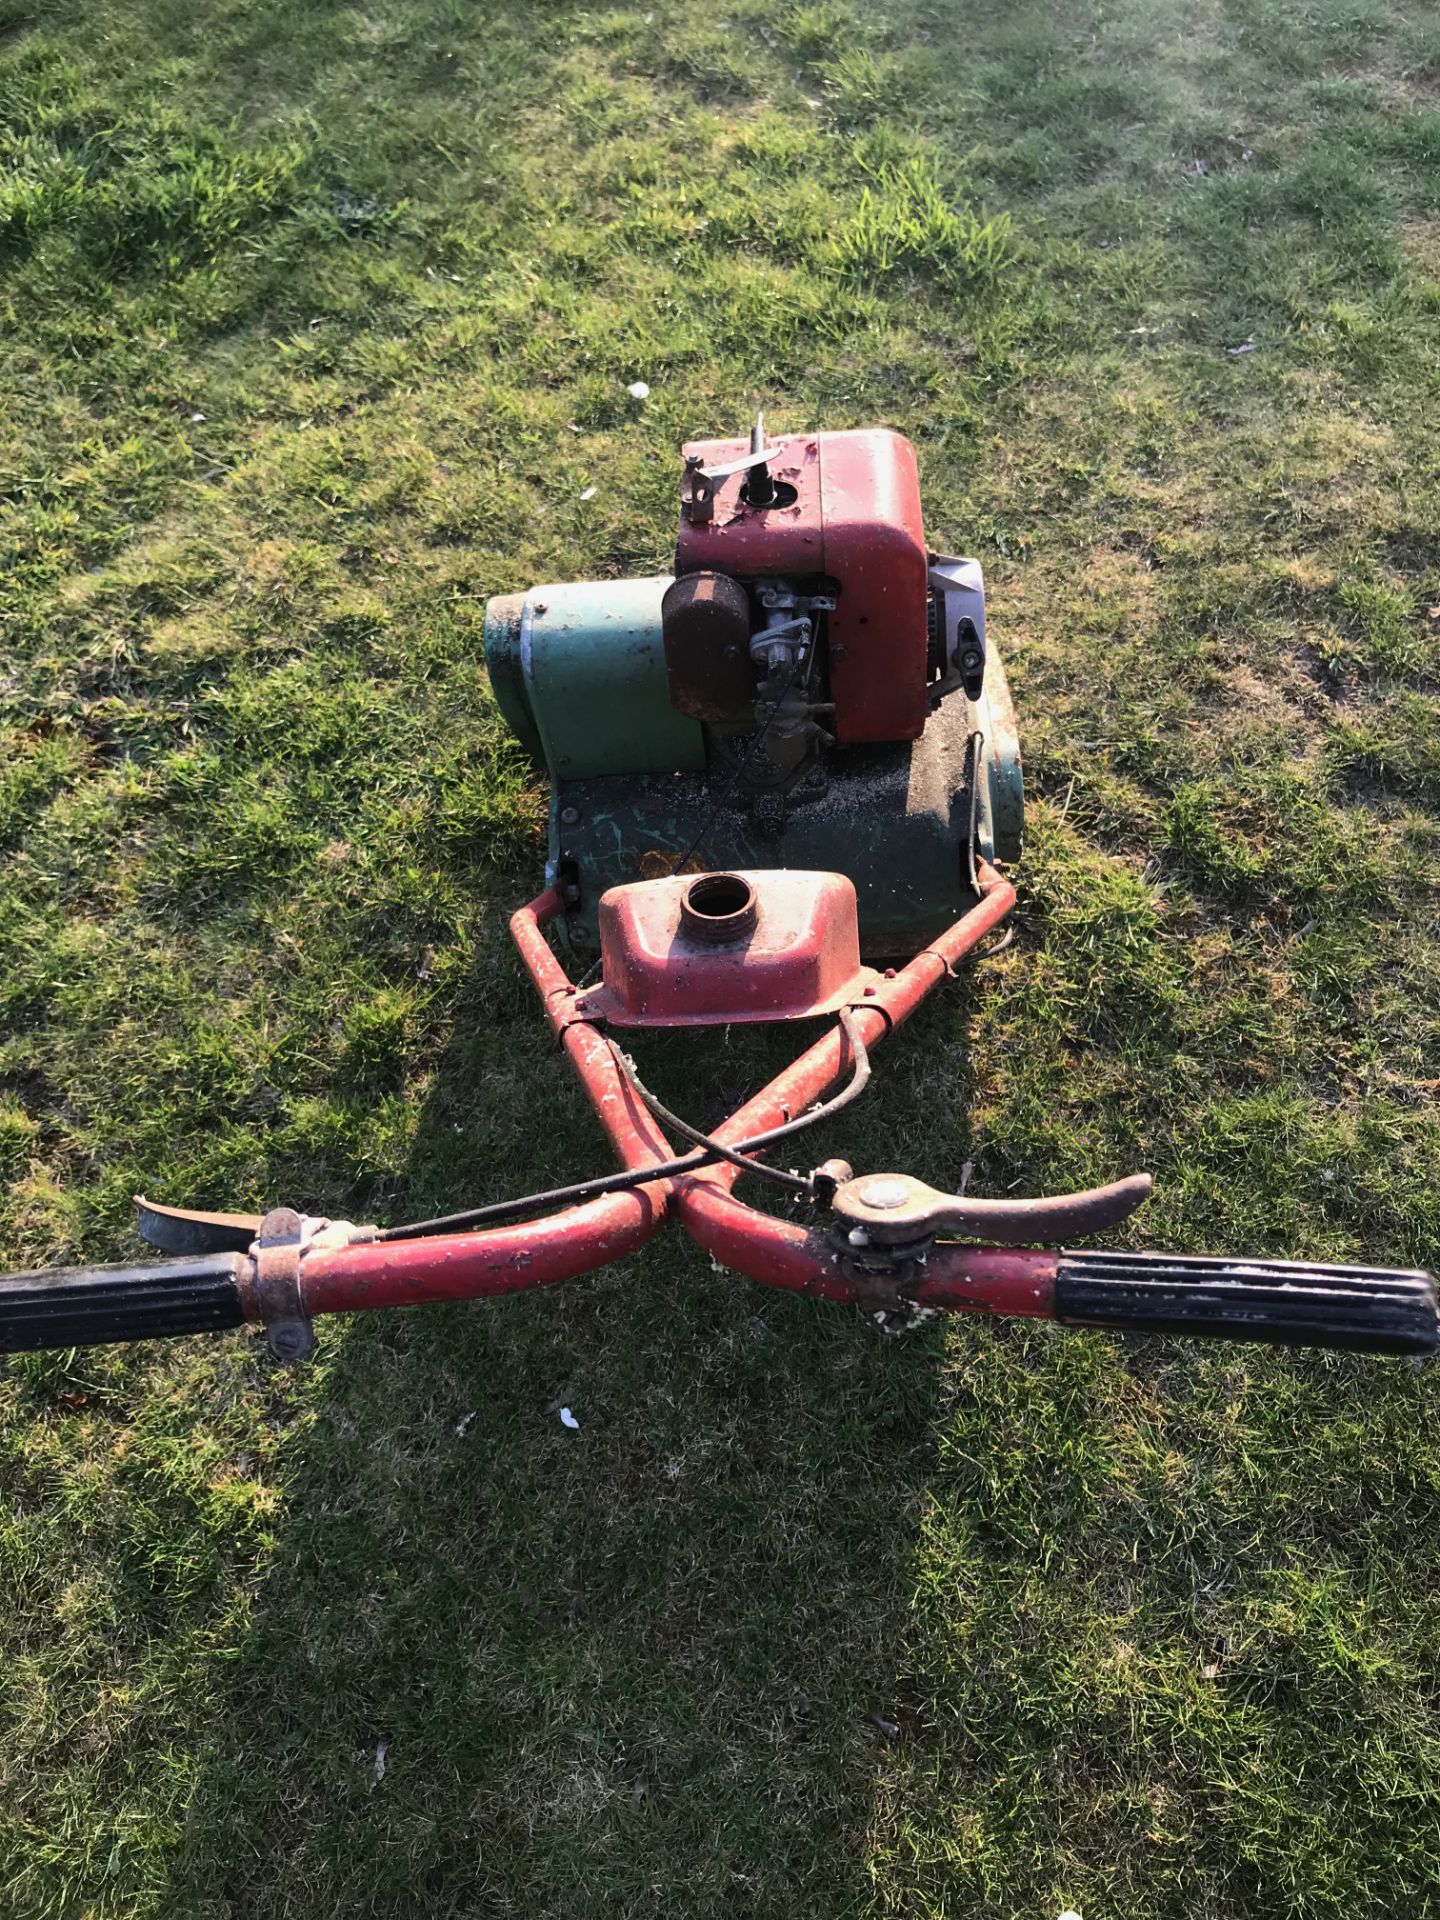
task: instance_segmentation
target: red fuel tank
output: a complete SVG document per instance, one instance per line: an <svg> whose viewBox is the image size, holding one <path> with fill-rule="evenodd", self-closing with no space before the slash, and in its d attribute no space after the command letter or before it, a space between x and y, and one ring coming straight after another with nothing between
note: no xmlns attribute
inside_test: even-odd
<svg viewBox="0 0 1440 1920"><path fill-rule="evenodd" d="M831 696L835 702L834 733L844 743L892 742L919 737L927 720L928 600L927 558L915 451L907 438L883 428L773 437L769 467L782 497L772 506L752 509L745 500L746 471L733 473L716 487L710 519L681 518L676 573L715 571L743 580L825 574L840 584L837 608L827 616ZM748 452L749 441L738 440L687 442L682 453L708 467L729 464Z"/></svg>
<svg viewBox="0 0 1440 1920"><path fill-rule="evenodd" d="M677 876L613 887L602 896L599 907L604 982L581 995L576 1009L623 1027L672 1027L781 1021L816 1017L874 994L880 975L860 962L855 886L841 874L798 870L769 870Z"/></svg>

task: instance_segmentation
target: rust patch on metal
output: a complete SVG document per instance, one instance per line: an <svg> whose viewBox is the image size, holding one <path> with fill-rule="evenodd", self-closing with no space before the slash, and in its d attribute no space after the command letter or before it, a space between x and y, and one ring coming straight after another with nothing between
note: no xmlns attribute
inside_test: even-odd
<svg viewBox="0 0 1440 1920"><path fill-rule="evenodd" d="M278 1360L291 1361L307 1357L315 1348L314 1330L302 1300L300 1277L305 1238L305 1221L295 1209L280 1206L265 1214L251 1252L251 1272L240 1280L241 1301L246 1317L265 1325L269 1349Z"/></svg>

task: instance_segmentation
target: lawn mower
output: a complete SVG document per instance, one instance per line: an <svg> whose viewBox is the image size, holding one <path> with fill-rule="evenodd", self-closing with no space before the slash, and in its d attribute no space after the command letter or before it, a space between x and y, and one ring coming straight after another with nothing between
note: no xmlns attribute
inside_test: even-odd
<svg viewBox="0 0 1440 1920"><path fill-rule="evenodd" d="M631 1254L673 1220L720 1264L763 1284L861 1306L889 1331L944 1311L1049 1318L1069 1324L1422 1356L1438 1343L1435 1285L1422 1271L1070 1248L1066 1243L1118 1226L1147 1198L1148 1175L1045 1198L988 1198L940 1191L902 1171L856 1171L838 1158L791 1172L774 1155L862 1094L875 1047L1008 918L1017 897L1006 871L1020 854L1023 794L1014 719L1000 658L988 634L981 566L931 550L924 533L916 455L907 439L887 430L767 434L761 418L747 436L684 446L674 575L541 586L488 603L485 662L501 712L550 781L546 886L510 927L555 1039L570 1059L622 1164L618 1172L446 1217L378 1228L275 1207L261 1215L198 1212L138 1199L140 1233L171 1259L0 1277L0 1350L59 1348L260 1325L280 1361L308 1355L319 1315L506 1294L565 1281ZM703 1131L659 1102L626 1049L638 1033L758 1022L823 1023L819 1038L721 1125ZM787 1217L750 1208L732 1191L741 1177L779 1184L795 1205Z"/></svg>

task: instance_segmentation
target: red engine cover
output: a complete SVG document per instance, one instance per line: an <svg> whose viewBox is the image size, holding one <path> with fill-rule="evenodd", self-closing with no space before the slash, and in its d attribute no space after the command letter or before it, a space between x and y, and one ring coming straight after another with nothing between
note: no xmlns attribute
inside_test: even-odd
<svg viewBox="0 0 1440 1920"><path fill-rule="evenodd" d="M828 616L831 693L835 703L834 732L843 743L888 742L919 737L927 719L928 593L927 558L915 450L905 437L883 428L780 437L770 466L774 479L795 488L794 503L750 510L740 496L747 475L738 471L718 486L712 520L696 524L682 517L677 553L677 574L714 570L747 581L763 576L829 575L841 584L837 609ZM749 440L687 442L682 453L707 465L722 465L747 453Z"/></svg>

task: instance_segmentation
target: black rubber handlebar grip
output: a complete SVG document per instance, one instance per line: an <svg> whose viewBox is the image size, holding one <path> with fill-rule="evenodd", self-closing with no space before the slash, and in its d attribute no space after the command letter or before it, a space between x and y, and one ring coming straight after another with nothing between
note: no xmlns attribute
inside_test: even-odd
<svg viewBox="0 0 1440 1920"><path fill-rule="evenodd" d="M1274 1344L1337 1348L1376 1353L1417 1355L1432 1354L1440 1343L1435 1282L1424 1272L1267 1260L1239 1260L1159 1254L1067 1251L1059 1256L1055 1288L1055 1318L1064 1323Z"/></svg>
<svg viewBox="0 0 1440 1920"><path fill-rule="evenodd" d="M0 1276L0 1353L53 1349L223 1331L242 1325L244 1318L237 1279L245 1257L230 1251L145 1265L103 1265Z"/></svg>

